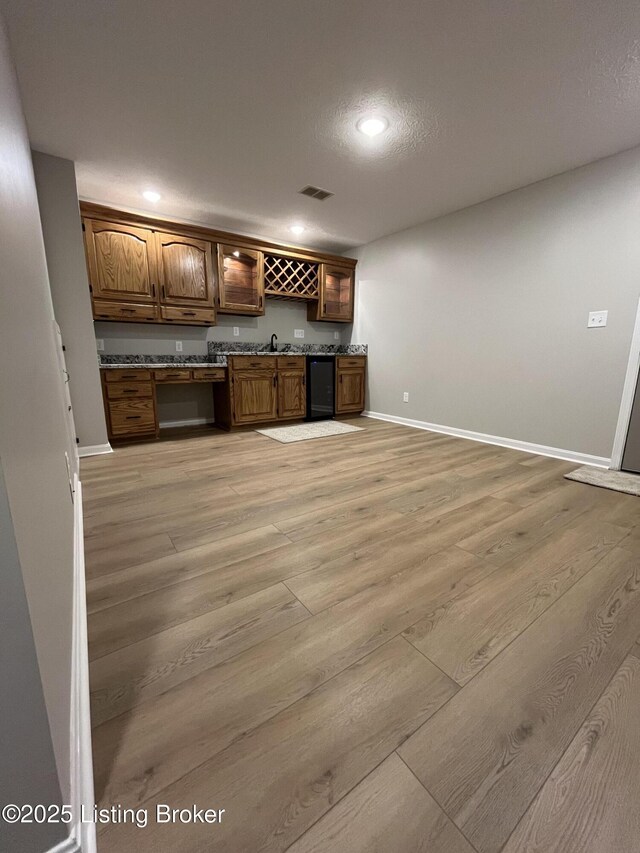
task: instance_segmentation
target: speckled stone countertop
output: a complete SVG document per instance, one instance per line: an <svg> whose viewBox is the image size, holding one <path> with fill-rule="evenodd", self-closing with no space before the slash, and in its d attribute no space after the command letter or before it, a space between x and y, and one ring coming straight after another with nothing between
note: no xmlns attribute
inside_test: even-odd
<svg viewBox="0 0 640 853"><path fill-rule="evenodd" d="M268 344L217 342L208 342L208 355L149 355L137 354L115 355L99 355L99 366L104 369L149 368L198 367L205 368L214 366L223 367L227 365L227 356L240 355L262 356L285 355L366 355L369 347L365 344L333 345L305 345L285 344L279 347L276 353L270 351Z"/></svg>
<svg viewBox="0 0 640 853"><path fill-rule="evenodd" d="M126 355L101 355L99 359L99 365L101 369L144 368L164 368L187 367L199 368L218 367L224 367L228 364L226 357L219 355L213 356L209 355L183 356L128 354Z"/></svg>

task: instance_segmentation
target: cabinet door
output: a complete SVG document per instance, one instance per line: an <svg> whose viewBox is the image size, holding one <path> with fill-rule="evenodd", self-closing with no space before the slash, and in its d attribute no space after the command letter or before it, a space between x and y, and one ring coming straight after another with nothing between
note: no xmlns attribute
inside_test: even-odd
<svg viewBox="0 0 640 853"><path fill-rule="evenodd" d="M353 322L354 282L354 271L350 268L322 264L320 268L320 290L318 306L318 319L345 322Z"/></svg>
<svg viewBox="0 0 640 853"><path fill-rule="evenodd" d="M192 305L212 308L214 304L214 287L211 243L197 239L164 233L156 233L159 270L159 278L161 286L160 298L163 305Z"/></svg>
<svg viewBox="0 0 640 853"><path fill-rule="evenodd" d="M222 245L218 247L219 265L218 296L218 310L223 313L258 315L264 314L264 261L263 252Z"/></svg>
<svg viewBox="0 0 640 853"><path fill-rule="evenodd" d="M277 416L276 372L272 370L238 370L233 372L233 403L234 423L239 424L275 420Z"/></svg>
<svg viewBox="0 0 640 853"><path fill-rule="evenodd" d="M306 413L306 385L304 372L299 370L279 370L278 375L278 418L283 419L304 417Z"/></svg>
<svg viewBox="0 0 640 853"><path fill-rule="evenodd" d="M85 239L91 288L94 298L116 300L127 302L155 302L157 298L157 271L154 236L152 231L144 229L96 220L85 220Z"/></svg>
<svg viewBox="0 0 640 853"><path fill-rule="evenodd" d="M336 395L336 402L335 409L336 413L359 412L364 409L365 395L365 371L361 368L355 368L351 369L339 369L337 372Z"/></svg>

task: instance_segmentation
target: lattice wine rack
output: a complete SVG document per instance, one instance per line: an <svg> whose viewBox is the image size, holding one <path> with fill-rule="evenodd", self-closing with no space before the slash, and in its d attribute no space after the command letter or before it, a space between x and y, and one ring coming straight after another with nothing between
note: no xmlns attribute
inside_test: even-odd
<svg viewBox="0 0 640 853"><path fill-rule="evenodd" d="M279 297L291 297L305 299L318 299L319 291L319 285L318 264L307 261L264 254L264 269L265 295Z"/></svg>

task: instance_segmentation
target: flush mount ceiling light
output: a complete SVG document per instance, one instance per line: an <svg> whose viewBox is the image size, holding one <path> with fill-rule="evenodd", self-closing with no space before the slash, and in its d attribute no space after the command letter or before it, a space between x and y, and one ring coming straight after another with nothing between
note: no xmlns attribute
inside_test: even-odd
<svg viewBox="0 0 640 853"><path fill-rule="evenodd" d="M142 193L144 198L148 201L153 202L158 202L162 196L158 192L151 190L147 190Z"/></svg>
<svg viewBox="0 0 640 853"><path fill-rule="evenodd" d="M290 226L289 230L295 235L298 236L305 232L305 227L299 224L295 224L291 226Z"/></svg>
<svg viewBox="0 0 640 853"><path fill-rule="evenodd" d="M385 131L388 127L388 122L384 117L378 116L370 116L360 119L357 123L357 129L366 136L372 137L377 136Z"/></svg>
<svg viewBox="0 0 640 853"><path fill-rule="evenodd" d="M241 257L240 256L240 251L236 250L234 252L233 250L233 255L237 258Z"/></svg>

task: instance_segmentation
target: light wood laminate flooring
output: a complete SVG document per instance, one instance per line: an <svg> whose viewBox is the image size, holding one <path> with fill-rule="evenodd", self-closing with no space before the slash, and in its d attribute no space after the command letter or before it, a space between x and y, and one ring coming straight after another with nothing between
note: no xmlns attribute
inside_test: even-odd
<svg viewBox="0 0 640 853"><path fill-rule="evenodd" d="M286 445L252 432L204 432L126 447L82 462L96 798L100 805L155 809L157 804L225 810L220 823L114 824L98 827L99 853L187 851L326 853L618 853L640 850L640 819L636 801L640 768L640 499L565 480L570 463L362 418L363 432Z"/></svg>

